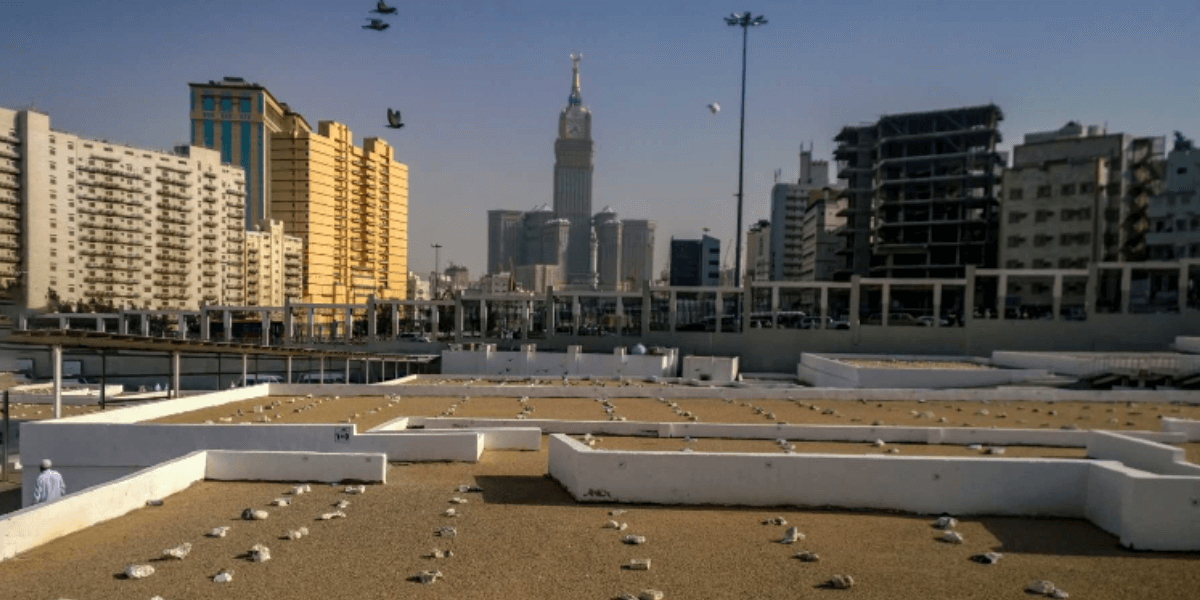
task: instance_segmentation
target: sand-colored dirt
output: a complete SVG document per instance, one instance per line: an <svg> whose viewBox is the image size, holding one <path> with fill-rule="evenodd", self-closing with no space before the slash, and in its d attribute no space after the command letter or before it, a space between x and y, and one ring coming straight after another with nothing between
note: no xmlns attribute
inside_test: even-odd
<svg viewBox="0 0 1200 600"><path fill-rule="evenodd" d="M858 367L867 368L908 369L969 370L992 370L991 366L962 361L926 361L904 360L876 360L854 359L837 359L838 361Z"/></svg>
<svg viewBox="0 0 1200 600"><path fill-rule="evenodd" d="M981 456L992 458L1034 457L1043 458L1086 458L1086 449L1024 446L1005 446L1003 455L991 455L985 451L992 446L984 446L984 450L972 450L964 446L953 445L907 444L887 444L880 448L866 443L813 442L793 442L794 452L799 453L890 455L889 450L896 449L901 456ZM681 451L685 448L698 452L741 453L781 453L785 451L773 440L761 440L698 438L688 442L680 438L660 438L601 436L593 448L600 450Z"/></svg>
<svg viewBox="0 0 1200 600"><path fill-rule="evenodd" d="M608 378L594 378L590 379L572 378L565 382L560 378L539 378L532 381L526 380L509 380L480 378L470 379L442 379L434 378L420 378L399 384L410 386L435 385L446 386L467 386L482 387L486 386L515 387L521 386L594 387L618 388L623 387L666 387L674 384L652 382L645 380L626 379L620 380Z"/></svg>
<svg viewBox="0 0 1200 600"><path fill-rule="evenodd" d="M326 599L330 598L605 599L649 588L662 590L667 598L743 599L846 598L898 600L1028 598L1022 589L1033 580L1049 579L1078 599L1105 600L1140 598L1191 600L1200 586L1200 554L1157 554L1121 550L1116 539L1084 521L1007 518L961 518L962 545L941 544L928 516L779 509L589 505L575 503L545 474L547 453L543 452L488 452L478 464L433 463L391 466L388 485L371 485L363 496L347 496L324 484L285 509L265 506L290 487L284 484L202 482L168 499L163 507L146 508L67 537L0 564L0 589L11 600L58 598L116 599L161 597L199 600L241 598ZM152 562L158 572L145 580L124 580L116 575L129 563L154 560L162 549L191 541L192 552L183 562ZM441 517L458 484L477 483L486 491L467 495L458 518ZM778 514L808 537L792 546L779 544L784 528L760 523ZM324 522L311 520L341 498L350 499L347 519ZM257 565L239 557L255 542L270 547L273 560ZM844 592L817 587L834 574L852 574L858 585ZM439 569L446 578L428 587L406 580L424 569ZM238 520L241 509L251 506L268 509L271 518L256 523ZM969 561L970 555L991 550L1005 553L998 565L984 566ZM614 507L629 511L615 518L630 525L622 534L602 527ZM295 541L278 540L284 529L308 526L311 536ZM619 567L633 558L652 558L650 571L627 571ZM203 533L220 524L233 526L225 539L205 538ZM645 546L626 546L618 540L625 532L647 537ZM459 528L456 539L435 538L433 531L443 524ZM820 563L803 563L791 557L801 549L819 553ZM211 583L212 574L231 568L236 573L230 584ZM455 556L438 560L421 558L433 548L452 549Z"/></svg>
<svg viewBox="0 0 1200 600"><path fill-rule="evenodd" d="M12 403L10 407L11 413L10 418L15 419L34 420L49 419L53 417L53 404L36 404ZM76 405L62 404L62 417L77 416L101 411L97 404L86 405ZM120 407L110 404L107 410L113 410Z"/></svg>

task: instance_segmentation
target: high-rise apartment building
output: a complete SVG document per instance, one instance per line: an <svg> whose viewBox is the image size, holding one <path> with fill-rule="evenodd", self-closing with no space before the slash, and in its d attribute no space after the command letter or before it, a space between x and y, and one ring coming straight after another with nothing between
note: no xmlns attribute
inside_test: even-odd
<svg viewBox="0 0 1200 600"><path fill-rule="evenodd" d="M1026 134L1024 144L1014 146L1013 166L1004 173L1000 233L1000 266L1007 268L1086 268L1092 261L1143 260L1146 256L1146 234L1149 227L1149 200L1160 187L1163 138L1136 138L1127 134L1109 134L1100 126L1085 126L1071 121L1056 131Z"/></svg>
<svg viewBox="0 0 1200 600"><path fill-rule="evenodd" d="M202 304L244 304L244 174L241 168L223 163L218 152L196 147L179 147L173 154L95 140L51 129L49 116L39 112L0 109L0 284L6 284L15 300L31 308L43 308L52 296L63 302L85 301L118 307L148 307L158 309L196 309Z"/></svg>
<svg viewBox="0 0 1200 600"><path fill-rule="evenodd" d="M769 278L766 274L761 278L782 281L800 279L802 255L801 239L803 232L803 222L811 191L830 187L828 160L812 160L812 150L802 148L800 154L800 176L797 183L776 183L772 189L769 270ZM833 186L840 189L841 185Z"/></svg>
<svg viewBox="0 0 1200 600"><path fill-rule="evenodd" d="M366 138L361 148L354 146L350 130L343 124L321 120L315 133L296 123L290 128L271 135L271 216L283 222L286 233L303 238L303 296L305 301L327 303L362 303L371 295L382 298L405 298L407 282L407 242L408 166L396 161L393 148L380 138Z"/></svg>
<svg viewBox="0 0 1200 600"><path fill-rule="evenodd" d="M848 203L843 191L828 187L820 190L811 190L802 225L799 279L805 281L830 281L841 267L840 253L845 244L845 237L840 234L847 220L843 213Z"/></svg>
<svg viewBox="0 0 1200 600"><path fill-rule="evenodd" d="M583 106L580 89L579 66L581 56L573 55L573 80L567 106L560 112L555 150L553 201L554 214L565 219L571 224L568 242L566 281L571 284L596 286L596 275L591 268L592 177L594 166L594 145L591 133L591 111Z"/></svg>
<svg viewBox="0 0 1200 600"><path fill-rule="evenodd" d="M191 144L220 151L221 163L240 165L246 175L244 228L250 231L256 223L270 218L271 190L270 172L271 150L271 135L298 126L311 131L307 123L285 103L280 102L264 87L236 77L226 77L222 80L189 84L191 133ZM301 125L294 125L288 122L299 120Z"/></svg>
<svg viewBox="0 0 1200 600"><path fill-rule="evenodd" d="M955 109L884 116L874 124L846 127L834 138L838 145L834 155L839 164L838 177L847 180L846 238L844 278L852 274L892 277L963 277L967 266L996 267L996 241L999 185L1006 157L995 149L1001 138L997 124L1004 118L998 106L987 105Z"/></svg>
<svg viewBox="0 0 1200 600"><path fill-rule="evenodd" d="M651 220L642 220L635 219L622 221L621 259L622 263L621 276L626 283L629 290L640 291L645 282L653 279L653 267L655 244L656 223Z"/></svg>
<svg viewBox="0 0 1200 600"><path fill-rule="evenodd" d="M597 251L596 255L597 271L597 289L620 291L624 289L624 282L622 276L622 244L623 224L618 218L616 213L609 206L593 217L593 227L596 235Z"/></svg>
<svg viewBox="0 0 1200 600"><path fill-rule="evenodd" d="M746 255L746 267L745 272L747 280L761 281L770 279L771 239L771 222L764 219L750 226L747 234Z"/></svg>
<svg viewBox="0 0 1200 600"><path fill-rule="evenodd" d="M258 223L253 230L246 233L246 304L260 306L283 306L286 300L299 301L303 296L303 275L302 260L304 245L302 239L285 234L283 225L280 221L271 220Z"/></svg>
<svg viewBox="0 0 1200 600"><path fill-rule="evenodd" d="M1168 261L1190 258L1200 258L1200 150L1195 147L1193 142L1177 132L1174 146L1166 160L1164 191L1153 198L1148 212L1151 228L1146 238L1151 261Z"/></svg>
<svg viewBox="0 0 1200 600"><path fill-rule="evenodd" d="M520 250L525 240L523 222L524 213L519 210L488 210L488 252L485 273L497 273L510 269L510 265L523 264Z"/></svg>

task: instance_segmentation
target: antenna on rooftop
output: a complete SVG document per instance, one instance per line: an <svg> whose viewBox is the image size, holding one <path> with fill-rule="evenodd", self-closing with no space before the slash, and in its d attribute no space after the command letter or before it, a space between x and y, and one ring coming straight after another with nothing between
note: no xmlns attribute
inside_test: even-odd
<svg viewBox="0 0 1200 600"><path fill-rule="evenodd" d="M774 183L778 184L780 182L782 170L781 168L777 168L774 172Z"/></svg>

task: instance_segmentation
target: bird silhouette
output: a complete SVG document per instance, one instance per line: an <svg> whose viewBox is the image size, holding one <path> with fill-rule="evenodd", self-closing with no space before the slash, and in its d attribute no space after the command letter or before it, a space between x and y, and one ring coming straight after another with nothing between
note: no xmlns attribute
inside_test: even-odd
<svg viewBox="0 0 1200 600"><path fill-rule="evenodd" d="M708 105L708 107L712 114L717 114L721 109L720 104L715 102Z"/></svg>
<svg viewBox="0 0 1200 600"><path fill-rule="evenodd" d="M388 123L387 128L398 129L405 127L401 120L401 112L389 108L387 114Z"/></svg>
<svg viewBox="0 0 1200 600"><path fill-rule="evenodd" d="M368 29L372 29L378 31L382 31L386 29L390 26L389 24L384 22L381 19L369 18L370 23L362 27Z"/></svg>
<svg viewBox="0 0 1200 600"><path fill-rule="evenodd" d="M394 14L397 12L397 8L393 7L389 7L383 0L379 0L377 3L376 9L370 12L377 14L385 15L390 14Z"/></svg>

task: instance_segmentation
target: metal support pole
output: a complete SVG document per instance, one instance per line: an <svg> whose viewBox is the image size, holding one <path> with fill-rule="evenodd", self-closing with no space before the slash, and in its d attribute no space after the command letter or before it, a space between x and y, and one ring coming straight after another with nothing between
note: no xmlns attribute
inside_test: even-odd
<svg viewBox="0 0 1200 600"><path fill-rule="evenodd" d="M479 302L480 310L480 338L487 338L488 325L487 301L480 298Z"/></svg>
<svg viewBox="0 0 1200 600"><path fill-rule="evenodd" d="M1127 266L1122 267L1121 274L1121 303L1120 314L1129 314L1130 308L1130 298L1131 278L1132 266Z"/></svg>
<svg viewBox="0 0 1200 600"><path fill-rule="evenodd" d="M368 330L367 334L370 341L374 341L376 338L378 333L377 324L377 309L374 294L368 296L367 302L368 308L367 307Z"/></svg>
<svg viewBox="0 0 1200 600"><path fill-rule="evenodd" d="M940 321L942 294L942 284L939 283L934 284L933 299L933 316L932 327L940 327Z"/></svg>
<svg viewBox="0 0 1200 600"><path fill-rule="evenodd" d="M292 355L286 355L286 381L289 385L294 381L292 376L293 372L292 365L293 367Z"/></svg>
<svg viewBox="0 0 1200 600"><path fill-rule="evenodd" d="M1 481L7 482L8 478L9 452L9 447L11 434L10 405L9 391L7 389L3 391L3 424L4 428L3 433L3 440L2 467L0 467Z"/></svg>
<svg viewBox="0 0 1200 600"><path fill-rule="evenodd" d="M462 343L464 326L465 321L464 308L461 296L455 296L455 326L454 339L455 343Z"/></svg>
<svg viewBox="0 0 1200 600"><path fill-rule="evenodd" d="M1179 268L1177 290L1178 288L1178 309L1181 314L1185 312L1187 308L1188 285L1189 279L1189 265L1186 263L1181 263Z"/></svg>
<svg viewBox="0 0 1200 600"><path fill-rule="evenodd" d="M172 353L171 373L172 379L172 389L168 397L179 398L180 396L180 363L181 353L177 351Z"/></svg>
<svg viewBox="0 0 1200 600"><path fill-rule="evenodd" d="M891 283L883 283L881 293L881 325L885 327L889 325L890 309L890 299Z"/></svg>
<svg viewBox="0 0 1200 600"><path fill-rule="evenodd" d="M345 383L349 384L351 381L350 377L351 375L351 359L348 357L346 357L345 362Z"/></svg>
<svg viewBox="0 0 1200 600"><path fill-rule="evenodd" d="M962 316L964 326L968 324L973 320L974 316L975 273L976 269L975 265L966 265L966 282L964 290L964 294Z"/></svg>
<svg viewBox="0 0 1200 600"><path fill-rule="evenodd" d="M242 377L241 386L244 387L247 385L247 379L248 355L244 353L242 355Z"/></svg>
<svg viewBox="0 0 1200 600"><path fill-rule="evenodd" d="M1059 321L1061 316L1061 311L1063 288L1063 275L1060 273L1054 275L1052 294L1052 321Z"/></svg>
<svg viewBox="0 0 1200 600"><path fill-rule="evenodd" d="M307 341L311 343L315 337L315 309L310 306L307 310L306 333Z"/></svg>
<svg viewBox="0 0 1200 600"><path fill-rule="evenodd" d="M779 326L778 320L779 312L779 294L780 288L777 286L772 286L771 291L770 308L773 328L778 328Z"/></svg>
<svg viewBox="0 0 1200 600"><path fill-rule="evenodd" d="M52 350L53 374L53 418L57 419L61 418L62 392L63 349L61 345L53 345Z"/></svg>
<svg viewBox="0 0 1200 600"><path fill-rule="evenodd" d="M203 341L210 341L210 328L211 319L209 311L205 307L201 307L200 324L200 339Z"/></svg>
<svg viewBox="0 0 1200 600"><path fill-rule="evenodd" d="M271 326L270 313L264 309L261 314L261 345L265 347L270 345L270 324Z"/></svg>
<svg viewBox="0 0 1200 600"><path fill-rule="evenodd" d="M319 358L319 369L320 383L324 384L325 380L325 355L322 354Z"/></svg>
<svg viewBox="0 0 1200 600"><path fill-rule="evenodd" d="M1006 319L1006 303L1008 276L1007 274L1001 274L998 278L997 293L996 291L997 317L1000 321Z"/></svg>
<svg viewBox="0 0 1200 600"><path fill-rule="evenodd" d="M675 290L671 290L669 293L668 306L668 310L669 332L673 334L676 332L677 320L677 294Z"/></svg>
<svg viewBox="0 0 1200 600"><path fill-rule="evenodd" d="M107 354L102 350L100 351L101 365L99 399L100 410L105 410L106 406L106 371L106 360Z"/></svg>
<svg viewBox="0 0 1200 600"><path fill-rule="evenodd" d="M742 265L743 189L744 169L744 149L745 113L746 64L748 32L748 26L743 24L743 52L741 110L741 121L739 143L739 173L738 177L737 210L736 250L734 268L734 287L740 287L740 276Z"/></svg>
<svg viewBox="0 0 1200 600"><path fill-rule="evenodd" d="M714 332L719 333L723 332L722 331L724 311L723 300L724 300L722 292L717 291L715 295L715 321Z"/></svg>
<svg viewBox="0 0 1200 600"><path fill-rule="evenodd" d="M232 312L225 310L222 313L222 321L224 333L225 342L232 342L233 338L232 335Z"/></svg>
<svg viewBox="0 0 1200 600"><path fill-rule="evenodd" d="M822 286L820 293L820 318L819 329L827 329L828 309L829 288L826 286Z"/></svg>
<svg viewBox="0 0 1200 600"><path fill-rule="evenodd" d="M353 310L350 308L345 308L343 312L344 314L344 339L351 342L353 334Z"/></svg>

